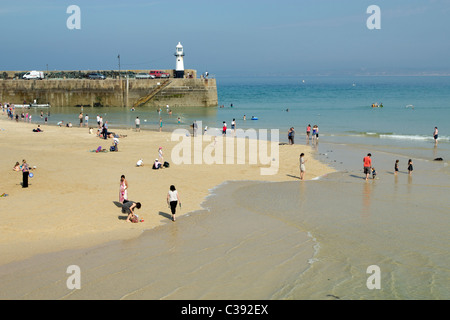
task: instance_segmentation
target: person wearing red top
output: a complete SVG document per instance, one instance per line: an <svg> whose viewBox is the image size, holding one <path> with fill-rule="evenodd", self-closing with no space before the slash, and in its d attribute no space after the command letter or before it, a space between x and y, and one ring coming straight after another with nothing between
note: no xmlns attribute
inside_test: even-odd
<svg viewBox="0 0 450 320"><path fill-rule="evenodd" d="M372 164L371 158L371 154L370 153L365 157L363 158L364 168L364 174L366 174L366 176L365 180L368 180L371 170Z"/></svg>
<svg viewBox="0 0 450 320"><path fill-rule="evenodd" d="M306 133L307 137L306 137L309 142L311 130L311 126L309 123L306 129Z"/></svg>
<svg viewBox="0 0 450 320"><path fill-rule="evenodd" d="M224 137L226 135L227 127L226 123L227 122L223 121L223 124L222 133Z"/></svg>

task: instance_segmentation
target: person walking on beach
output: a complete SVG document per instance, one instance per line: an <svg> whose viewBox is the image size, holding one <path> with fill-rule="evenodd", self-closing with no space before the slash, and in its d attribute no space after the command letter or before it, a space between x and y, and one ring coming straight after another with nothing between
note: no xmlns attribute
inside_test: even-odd
<svg viewBox="0 0 450 320"><path fill-rule="evenodd" d="M89 117L88 114L86 114L85 119L85 127L89 127L88 126Z"/></svg>
<svg viewBox="0 0 450 320"><path fill-rule="evenodd" d="M125 200L128 200L128 191L127 193L128 187L128 183L124 175L122 175L120 181L119 199L120 204L121 203L124 203Z"/></svg>
<svg viewBox="0 0 450 320"><path fill-rule="evenodd" d="M399 160L396 160L394 168L394 175L397 175L399 170Z"/></svg>
<svg viewBox="0 0 450 320"><path fill-rule="evenodd" d="M84 113L80 112L79 117L79 126L82 127L83 125L83 114Z"/></svg>
<svg viewBox="0 0 450 320"><path fill-rule="evenodd" d="M408 162L408 172L411 177L413 169L413 164L412 159L409 159Z"/></svg>
<svg viewBox="0 0 450 320"><path fill-rule="evenodd" d="M435 126L433 136L435 141L435 145L437 145L438 135L438 128L436 127Z"/></svg>
<svg viewBox="0 0 450 320"><path fill-rule="evenodd" d="M300 179L303 180L304 180L304 176L306 171L305 164L307 160L304 159L304 153L301 153L300 156Z"/></svg>
<svg viewBox="0 0 450 320"><path fill-rule="evenodd" d="M367 181L371 172L372 164L371 157L371 153L368 153L366 157L363 158L364 170L364 174L366 175L365 180Z"/></svg>
<svg viewBox="0 0 450 320"><path fill-rule="evenodd" d="M161 116L159 122L160 128L160 132L162 132L163 122Z"/></svg>
<svg viewBox="0 0 450 320"><path fill-rule="evenodd" d="M23 175L22 188L28 188L29 169L29 167L25 159L23 159L22 164L22 171Z"/></svg>
<svg viewBox="0 0 450 320"><path fill-rule="evenodd" d="M233 130L233 134L237 133L236 132L236 122L234 117L231 123L231 129Z"/></svg>
<svg viewBox="0 0 450 320"><path fill-rule="evenodd" d="M177 190L176 189L174 185L171 185L168 193L166 198L168 206L171 208L172 217L172 221L176 221L176 219L175 217L177 204L179 203L179 204L181 208L181 200Z"/></svg>

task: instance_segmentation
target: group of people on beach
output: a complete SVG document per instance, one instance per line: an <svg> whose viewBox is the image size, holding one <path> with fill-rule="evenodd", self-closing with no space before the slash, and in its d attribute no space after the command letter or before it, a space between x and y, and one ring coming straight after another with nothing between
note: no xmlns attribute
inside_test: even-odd
<svg viewBox="0 0 450 320"><path fill-rule="evenodd" d="M308 124L306 128L306 139L309 143L310 138L312 141L317 143L319 139L319 129L317 125L314 125L312 128L310 124ZM289 145L293 145L294 143L295 131L294 127L290 127L288 131L288 143Z"/></svg>
<svg viewBox="0 0 450 320"><path fill-rule="evenodd" d="M231 126L232 134L235 135L236 133L236 120L234 117L233 120L231 122ZM226 136L228 130L226 121L223 121L222 128L222 135L225 136ZM205 127L205 132L206 134L207 127Z"/></svg>
<svg viewBox="0 0 450 320"><path fill-rule="evenodd" d="M18 109L17 111L16 108L14 104L6 103L0 103L1 109L2 109L2 113L7 115L8 119L12 120L16 119L16 122L19 122L19 120L23 122L30 123L32 122L32 116L31 112L27 112L23 110L25 108L21 107L22 111L21 113ZM46 125L48 121L48 117L50 116L50 111L48 111L45 117L45 123ZM44 115L43 111L41 111L40 116L41 120L44 120Z"/></svg>
<svg viewBox="0 0 450 320"><path fill-rule="evenodd" d="M136 209L139 210L142 206L141 202L130 201L128 198L128 182L123 174L120 179L119 196L119 201L122 205L122 212L127 214L126 222L130 222L135 223L140 222L144 222L144 220L139 218L135 211ZM178 204L181 209L181 199L179 193L174 185L171 185L167 194L166 199L167 204L171 211L172 217L172 221L176 222L176 211Z"/></svg>
<svg viewBox="0 0 450 320"><path fill-rule="evenodd" d="M16 162L16 163L13 168L13 171L19 172L20 170L22 173L22 188L28 188L28 179L30 175L30 171L37 168L35 167L37 166L32 167L28 165L27 161L24 158L21 165L19 162Z"/></svg>
<svg viewBox="0 0 450 320"><path fill-rule="evenodd" d="M372 175L372 179L376 179L376 177L377 173L375 169L372 165L372 161L371 157L372 157L371 153L368 153L363 159L363 169L365 176L365 181L369 180L369 177L371 173ZM409 159L407 164L407 168L409 176L411 176L414 169L413 168L413 163L412 159ZM396 177L399 171L399 162L401 162L397 159L394 164L394 174Z"/></svg>
<svg viewBox="0 0 450 320"><path fill-rule="evenodd" d="M306 129L306 137L307 141L309 141L311 136L312 141L318 142L319 138L319 130L318 125L314 125L311 129L311 126L309 123ZM312 137L311 135L311 131L312 129Z"/></svg>
<svg viewBox="0 0 450 320"><path fill-rule="evenodd" d="M87 127L89 126L89 116L88 114L84 115L83 116L83 112L80 112L79 117L78 115L79 121L79 126L82 127L83 127L83 119L84 121L84 126ZM97 117L99 117L98 114Z"/></svg>

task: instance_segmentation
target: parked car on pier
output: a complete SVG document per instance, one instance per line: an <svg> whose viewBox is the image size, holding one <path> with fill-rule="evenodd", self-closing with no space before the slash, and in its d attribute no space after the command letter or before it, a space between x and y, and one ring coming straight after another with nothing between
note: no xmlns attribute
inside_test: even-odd
<svg viewBox="0 0 450 320"><path fill-rule="evenodd" d="M155 76L153 75L151 75L147 73L139 73L135 75L135 79L155 79Z"/></svg>
<svg viewBox="0 0 450 320"><path fill-rule="evenodd" d="M90 79L94 79L92 80L96 79L103 80L107 78L103 75L98 73L92 73L88 75L89 80Z"/></svg>
<svg viewBox="0 0 450 320"><path fill-rule="evenodd" d="M170 76L170 74L162 71L160 70L152 70L151 72L150 70L150 75L152 75L156 78L169 78Z"/></svg>
<svg viewBox="0 0 450 320"><path fill-rule="evenodd" d="M44 73L42 71L38 71L35 70L28 72L27 73L23 75L23 79L29 80L36 79L40 80L44 79Z"/></svg>

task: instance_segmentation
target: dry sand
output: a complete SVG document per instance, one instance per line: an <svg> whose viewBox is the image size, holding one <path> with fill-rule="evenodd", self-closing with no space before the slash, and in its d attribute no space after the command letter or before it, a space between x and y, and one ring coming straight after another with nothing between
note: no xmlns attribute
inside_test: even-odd
<svg viewBox="0 0 450 320"><path fill-rule="evenodd" d="M140 235L143 230L151 229L164 223L173 223L168 219L170 211L166 203L166 196L171 184L176 186L182 201L182 208L176 213L182 215L201 208L201 204L212 188L228 180L287 181L299 180L299 153L305 153L307 171L306 180L330 173L332 169L314 159L314 151L307 145L279 145L280 168L276 175L260 175L260 168L268 166L244 164L221 165L191 164L173 165L163 170L152 170L151 164L158 155L158 147L163 147L165 160L172 163L170 150L180 142L171 141L172 132L162 132L109 129L128 136L120 139L119 152L95 153L90 151L101 145L108 151L113 139L106 141L88 133L88 128L47 126L41 125L44 133L32 133L38 125L7 120L3 113L0 117L0 146L2 155L0 161L2 179L0 193L8 193L7 197L0 198L0 265L29 258L37 254L89 247L114 240L129 239ZM119 181L122 174L126 176L129 186L129 199L142 202L142 208L136 212L145 222L136 224L125 222L125 216L115 204L119 199ZM14 164L25 158L30 166L36 166L34 177L29 179L29 188L21 188L22 174L12 170ZM145 167L136 167L136 163L140 158L144 159Z"/></svg>

